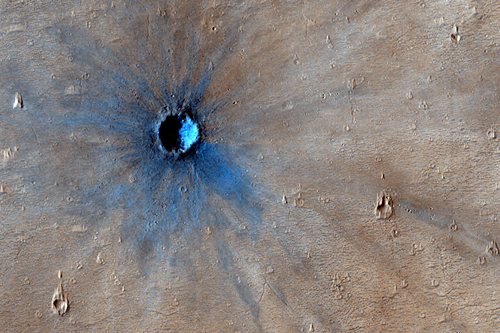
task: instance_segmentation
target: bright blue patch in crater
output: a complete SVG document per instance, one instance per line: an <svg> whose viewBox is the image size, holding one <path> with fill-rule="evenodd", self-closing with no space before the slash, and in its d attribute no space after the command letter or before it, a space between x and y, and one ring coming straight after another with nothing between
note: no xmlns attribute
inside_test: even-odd
<svg viewBox="0 0 500 333"><path fill-rule="evenodd" d="M198 125L187 115L173 115L163 116L157 132L161 145L167 152L184 153L188 151L198 139L199 135Z"/></svg>
<svg viewBox="0 0 500 333"><path fill-rule="evenodd" d="M180 146L181 150L184 151L188 150L193 144L197 142L199 132L198 127L189 117L187 117L181 121L181 129L179 130Z"/></svg>

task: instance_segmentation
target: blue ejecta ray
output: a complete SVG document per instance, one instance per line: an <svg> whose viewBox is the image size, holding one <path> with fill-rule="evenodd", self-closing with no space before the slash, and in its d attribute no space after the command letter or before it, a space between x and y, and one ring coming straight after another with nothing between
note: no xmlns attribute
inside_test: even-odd
<svg viewBox="0 0 500 333"><path fill-rule="evenodd" d="M158 158L140 160L138 167L139 171L138 178L145 180L137 184L142 195L137 199L137 192L122 193L138 207L142 207L141 216L142 223L132 223L125 226L125 233L136 239L131 241L138 246L140 257L148 257L154 253L159 246L165 245L163 241L167 239L175 232L187 233L207 227L214 229L227 228L239 230L239 222L249 226L250 232L255 232L260 221L261 208L258 203L257 196L250 184L251 180L247 176L233 161L230 148L201 142L196 148L196 152L181 159L175 159L167 163L164 159Z"/></svg>
<svg viewBox="0 0 500 333"><path fill-rule="evenodd" d="M199 132L198 127L189 117L187 117L181 121L181 127L179 131L180 143L181 150L186 151L197 141Z"/></svg>
<svg viewBox="0 0 500 333"><path fill-rule="evenodd" d="M31 124L37 133L58 143L58 148L50 151L50 179L60 183L52 197L60 198L62 189L67 189L72 204L58 206L58 214L66 221L78 220L104 240L119 235L117 268L122 262L133 263L144 275L170 282L169 275L158 277L154 272L167 263L179 275L197 271L203 273L204 267L196 265L201 258L217 263L221 275L232 276L238 271L238 280L221 281L222 285L232 284L239 297L258 319L258 294L254 295L249 283L252 273L240 265L236 248L242 244L248 245L261 238L263 202L268 197L264 188L255 185L246 171L250 164L244 152L252 147L247 137L234 146L230 141L216 142L215 135L227 134L224 120L233 110L227 107L238 88L228 93L206 93L213 77L222 74L217 71L229 53L217 52L207 57L199 57L199 53L179 46L178 53L166 52L171 46L162 40L150 45L157 53L127 53L129 49L117 46L96 48L86 39L87 33L73 27L63 27L64 47L74 57L67 70L55 73L60 80L54 80L53 98L39 101L36 108L39 124ZM179 153L163 150L158 128L169 115L181 121L177 128ZM90 72L87 78L79 80L81 94L65 94L66 88L75 84L74 72ZM89 246L85 238L80 256L95 256L95 246ZM177 251L181 245L191 250L181 253ZM216 251L206 252L212 242ZM156 57L151 54L172 54L165 57ZM207 240L207 230L214 236ZM165 24L162 17L158 24ZM240 239L237 247L234 239Z"/></svg>

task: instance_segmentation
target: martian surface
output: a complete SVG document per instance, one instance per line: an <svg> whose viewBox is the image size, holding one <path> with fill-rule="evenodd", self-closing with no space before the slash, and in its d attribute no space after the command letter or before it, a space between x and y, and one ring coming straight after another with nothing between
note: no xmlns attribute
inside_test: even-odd
<svg viewBox="0 0 500 333"><path fill-rule="evenodd" d="M315 0L311 1L133 0L2 0L0 8L0 332L499 332L500 323L500 48L500 3L490 0Z"/></svg>

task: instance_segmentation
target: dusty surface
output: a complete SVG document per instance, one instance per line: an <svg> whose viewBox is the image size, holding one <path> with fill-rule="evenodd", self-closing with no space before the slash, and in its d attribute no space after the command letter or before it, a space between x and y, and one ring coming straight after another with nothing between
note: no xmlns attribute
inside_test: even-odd
<svg viewBox="0 0 500 333"><path fill-rule="evenodd" d="M498 110L500 9L496 1L245 1L24 1L1 1L0 7L0 332L114 332L496 332L500 324L499 187L500 119ZM193 111L204 130L195 154L184 160L173 160L159 153L152 134L159 112L166 108Z"/></svg>

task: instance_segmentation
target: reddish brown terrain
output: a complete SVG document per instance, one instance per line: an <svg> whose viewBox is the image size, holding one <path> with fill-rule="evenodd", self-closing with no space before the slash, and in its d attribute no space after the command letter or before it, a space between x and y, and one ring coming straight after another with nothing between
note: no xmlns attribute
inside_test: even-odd
<svg viewBox="0 0 500 333"><path fill-rule="evenodd" d="M500 170L499 56L500 6L496 1L439 0L377 1L174 1L67 1L3 0L0 5L0 332L500 332ZM166 151L158 135L160 123L167 116L189 116L199 127L199 137L190 149Z"/></svg>

